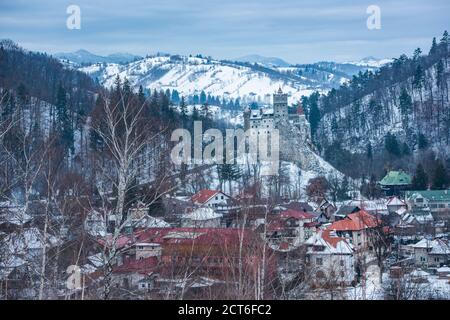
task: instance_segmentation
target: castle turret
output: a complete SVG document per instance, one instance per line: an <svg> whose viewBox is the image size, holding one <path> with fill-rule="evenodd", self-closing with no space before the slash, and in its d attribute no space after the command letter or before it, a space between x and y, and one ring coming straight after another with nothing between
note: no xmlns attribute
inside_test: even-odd
<svg viewBox="0 0 450 320"><path fill-rule="evenodd" d="M288 95L282 92L281 87L280 87L277 93L273 94L273 104L274 114L275 120L276 122L289 119L288 118Z"/></svg>

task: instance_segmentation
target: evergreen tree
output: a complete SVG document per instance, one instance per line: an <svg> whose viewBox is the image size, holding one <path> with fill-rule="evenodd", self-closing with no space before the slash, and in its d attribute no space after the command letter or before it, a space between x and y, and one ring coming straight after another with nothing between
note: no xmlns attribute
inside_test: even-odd
<svg viewBox="0 0 450 320"><path fill-rule="evenodd" d="M140 106L141 106L145 103L146 99L144 91L142 85L139 86L138 94L138 98Z"/></svg>
<svg viewBox="0 0 450 320"><path fill-rule="evenodd" d="M427 139L425 135L421 133L419 133L418 138L418 146L419 150L423 150L427 148L428 147L428 143Z"/></svg>
<svg viewBox="0 0 450 320"><path fill-rule="evenodd" d="M425 80L425 74L423 69L421 65L419 64L416 68L413 79L413 87L416 89L420 90L423 88Z"/></svg>
<svg viewBox="0 0 450 320"><path fill-rule="evenodd" d="M406 156L411 155L411 151L407 143L405 141L402 145L401 152L402 150L402 155Z"/></svg>
<svg viewBox="0 0 450 320"><path fill-rule="evenodd" d="M414 50L413 56L413 60L416 61L419 59L422 53L422 50L419 48L418 48Z"/></svg>
<svg viewBox="0 0 450 320"><path fill-rule="evenodd" d="M320 117L321 117L318 105L318 100L320 95L317 91L310 96L309 101L309 108L310 106L309 115L309 120L311 128L311 132L312 136L314 136L317 129L320 121Z"/></svg>
<svg viewBox="0 0 450 320"><path fill-rule="evenodd" d="M199 120L199 114L196 106L194 104L193 108L193 112L192 115L193 121Z"/></svg>
<svg viewBox="0 0 450 320"><path fill-rule="evenodd" d="M426 190L428 186L428 177L421 163L420 165L420 162L417 166L415 173L412 180L412 188L415 190Z"/></svg>
<svg viewBox="0 0 450 320"><path fill-rule="evenodd" d="M399 144L395 135L388 133L385 138L385 149L391 154L396 156L400 156L401 154L401 152Z"/></svg>
<svg viewBox="0 0 450 320"><path fill-rule="evenodd" d="M373 159L373 152L371 143L368 143L367 148L366 154L368 159L371 160Z"/></svg>
<svg viewBox="0 0 450 320"><path fill-rule="evenodd" d="M181 97L180 108L180 113L183 119L186 118L187 114L187 107L186 105L184 96Z"/></svg>
<svg viewBox="0 0 450 320"><path fill-rule="evenodd" d="M202 106L202 110L201 108L202 115L205 119L209 119L210 115L209 107L208 103L204 103Z"/></svg>
<svg viewBox="0 0 450 320"><path fill-rule="evenodd" d="M408 93L404 87L401 92L399 100L400 106L400 110L403 116L407 116L410 112L412 107L412 101L411 97Z"/></svg>
<svg viewBox="0 0 450 320"><path fill-rule="evenodd" d="M74 150L74 134L68 109L67 102L66 92L64 88L60 85L58 89L56 107L56 113L57 117L56 126L56 130L59 136L60 142L64 150L65 151L70 150L73 154Z"/></svg>
<svg viewBox="0 0 450 320"><path fill-rule="evenodd" d="M444 77L445 71L444 64L442 59L440 59L437 64L436 67L436 84L438 88L443 88L445 85L446 80L445 75Z"/></svg>
<svg viewBox="0 0 450 320"><path fill-rule="evenodd" d="M437 160L436 163L433 173L432 184L433 189L436 189L441 190L446 188L449 184L449 179L448 174L444 165L441 160Z"/></svg>
<svg viewBox="0 0 450 320"><path fill-rule="evenodd" d="M433 37L432 44L431 49L430 47L429 55L431 56L437 53L438 48L436 38L437 37Z"/></svg>
<svg viewBox="0 0 450 320"><path fill-rule="evenodd" d="M180 97L178 91L175 89L173 90L172 91L171 99L172 103L177 104L181 103L180 102Z"/></svg>
<svg viewBox="0 0 450 320"><path fill-rule="evenodd" d="M193 97L193 104L197 105L198 103L199 105L199 98L197 94L196 93Z"/></svg>
<svg viewBox="0 0 450 320"><path fill-rule="evenodd" d="M443 55L447 55L449 51L449 47L450 41L449 36L447 30L445 30L442 37L440 41L440 47L442 51Z"/></svg>
<svg viewBox="0 0 450 320"><path fill-rule="evenodd" d="M207 102L207 98L206 94L202 89L200 96L200 104L202 104L202 105L206 103Z"/></svg>

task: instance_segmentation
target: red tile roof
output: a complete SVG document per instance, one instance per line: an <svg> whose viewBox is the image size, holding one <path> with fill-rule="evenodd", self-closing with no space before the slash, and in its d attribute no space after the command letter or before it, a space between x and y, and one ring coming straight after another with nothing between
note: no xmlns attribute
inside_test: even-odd
<svg viewBox="0 0 450 320"><path fill-rule="evenodd" d="M123 264L114 268L113 272L118 273L124 273L135 272L139 273L148 274L154 271L158 265L158 261L157 257L150 257L138 260L131 258L125 260Z"/></svg>
<svg viewBox="0 0 450 320"><path fill-rule="evenodd" d="M313 214L307 212L294 210L292 209L288 209L280 213L282 218L292 218L301 220L306 219L311 219L315 217Z"/></svg>
<svg viewBox="0 0 450 320"><path fill-rule="evenodd" d="M218 193L221 191L204 189L202 190L201 190L191 197L191 200L195 203L202 203L202 204L206 202Z"/></svg>
<svg viewBox="0 0 450 320"><path fill-rule="evenodd" d="M141 242L158 243L162 245L167 244L181 244L185 243L189 244L193 242L197 244L211 244L211 245L219 243L222 245L228 243L238 242L241 237L242 237L244 243L248 243L251 239L256 237L256 235L252 230L246 229L243 230L238 228L191 228L185 227L183 228L151 228L135 233L136 241Z"/></svg>
<svg viewBox="0 0 450 320"><path fill-rule="evenodd" d="M304 227L309 228L317 227L319 224L317 221L312 221L314 222L309 222L304 224Z"/></svg>
<svg viewBox="0 0 450 320"><path fill-rule="evenodd" d="M363 230L363 229L376 227L379 223L379 221L376 217L371 215L363 210L348 215L342 220L337 221L331 224L328 228L329 230L342 231L354 231Z"/></svg>
<svg viewBox="0 0 450 320"><path fill-rule="evenodd" d="M332 230L323 230L322 235L322 239L331 245L335 248L336 248L338 242L339 243L341 241L346 241L346 239L341 237L333 236L330 235L330 231Z"/></svg>

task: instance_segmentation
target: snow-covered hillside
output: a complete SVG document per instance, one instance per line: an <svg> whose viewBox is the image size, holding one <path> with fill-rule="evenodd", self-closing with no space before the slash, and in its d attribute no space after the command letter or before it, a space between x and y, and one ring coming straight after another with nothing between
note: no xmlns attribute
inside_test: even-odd
<svg viewBox="0 0 450 320"><path fill-rule="evenodd" d="M335 110L324 114L321 120L317 133L318 142L323 145L338 140L342 147L354 153L361 152L366 149L368 144L375 148L383 150L387 133L393 134L401 143L405 143L412 151L418 149L418 136L423 135L427 141L427 144L435 150L437 154L442 154L447 156L450 152L448 147L450 127L449 122L450 116L448 112L449 105L450 69L450 59L446 58L428 66L423 72L421 88L414 84L416 80L415 72L416 68L403 72L409 76L404 79L385 87L379 87L349 104L343 105L333 105ZM441 75L438 74L441 68Z"/></svg>
<svg viewBox="0 0 450 320"><path fill-rule="evenodd" d="M286 62L282 63L252 63L256 60L244 62L240 61L216 60L210 57L196 56L197 57L165 54L161 55L151 56L126 64L102 62L82 67L78 69L98 79L106 88L112 86L117 75L123 80L127 78L135 88L141 85L146 89L167 90L177 90L181 95L188 96L199 94L203 91L208 95L228 99L240 98L242 102L251 102L270 103L271 94L281 87L283 91L289 94L289 103L296 103L304 95L308 96L315 91L325 93L333 88L337 88L351 79L353 75L369 70L373 71L382 65L388 62L388 60L363 60L357 63L318 62L313 64L289 66ZM273 62L275 58L265 58Z"/></svg>
<svg viewBox="0 0 450 320"><path fill-rule="evenodd" d="M112 86L117 75L122 79L127 78L134 87L142 86L148 89L167 90L165 89L176 90L183 95L189 95L198 94L202 91L213 96L236 99L240 97L242 101L257 101L265 103L270 103L271 94L280 87L289 94L290 104L298 101L302 95L308 95L316 90L325 91L320 82L302 77L297 75L282 73L276 70L260 66L220 61L205 58L176 56L158 56L143 59L126 65L110 64L95 64L79 69L97 78L107 87Z"/></svg>
<svg viewBox="0 0 450 320"><path fill-rule="evenodd" d="M383 66L392 62L394 60L392 59L380 59L370 56L357 61L346 62L347 64L351 64L355 65L360 66L375 68L379 68Z"/></svg>

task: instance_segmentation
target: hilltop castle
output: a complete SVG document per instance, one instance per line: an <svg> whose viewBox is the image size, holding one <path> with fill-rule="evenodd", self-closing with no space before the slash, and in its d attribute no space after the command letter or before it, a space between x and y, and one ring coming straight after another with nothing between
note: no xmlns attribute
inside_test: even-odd
<svg viewBox="0 0 450 320"><path fill-rule="evenodd" d="M274 128L279 129L283 133L285 128L291 125L296 127L300 130L302 137L305 141L310 141L311 138L309 122L306 120L302 106L299 104L294 113L289 113L288 102L288 94L282 92L281 87L277 92L273 94L273 104L272 108L267 108L251 109L247 107L244 112L244 126L245 130L252 129L256 129L256 132L266 133Z"/></svg>

